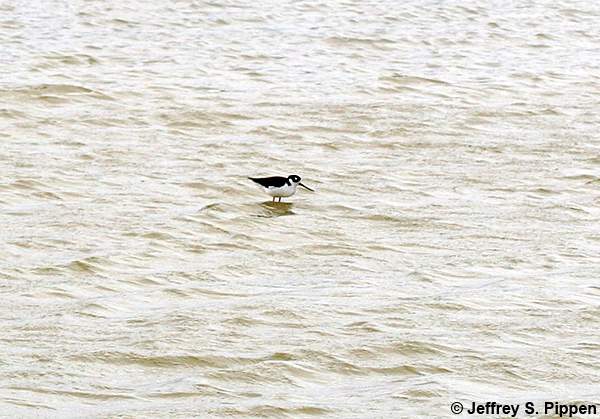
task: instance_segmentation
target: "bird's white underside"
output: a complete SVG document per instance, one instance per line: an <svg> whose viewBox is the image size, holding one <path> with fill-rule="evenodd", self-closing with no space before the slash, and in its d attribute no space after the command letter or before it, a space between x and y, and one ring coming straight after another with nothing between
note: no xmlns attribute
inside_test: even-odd
<svg viewBox="0 0 600 419"><path fill-rule="evenodd" d="M281 187L268 187L262 188L266 193L272 197L288 197L294 195L296 191L297 185L293 183L290 185L285 185Z"/></svg>

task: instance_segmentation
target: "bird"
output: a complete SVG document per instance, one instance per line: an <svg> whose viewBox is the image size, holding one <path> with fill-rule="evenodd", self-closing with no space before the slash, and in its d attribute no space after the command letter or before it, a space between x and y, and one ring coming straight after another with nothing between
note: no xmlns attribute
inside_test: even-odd
<svg viewBox="0 0 600 419"><path fill-rule="evenodd" d="M273 198L273 202L275 202L275 198L278 198L280 203L282 197L289 197L295 194L298 185L299 185L308 190L314 192L314 190L301 183L301 177L297 175L290 175L286 177L278 176L259 178L247 177L252 181L261 186L265 192Z"/></svg>

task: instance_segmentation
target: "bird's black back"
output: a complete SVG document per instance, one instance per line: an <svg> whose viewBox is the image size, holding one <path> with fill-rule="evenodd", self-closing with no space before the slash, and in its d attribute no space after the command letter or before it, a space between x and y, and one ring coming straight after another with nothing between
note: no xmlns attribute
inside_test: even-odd
<svg viewBox="0 0 600 419"><path fill-rule="evenodd" d="M247 178L254 182L266 188L271 187L281 187L285 185L290 185L290 184L287 178L279 176L272 176L274 177L256 178L251 177Z"/></svg>

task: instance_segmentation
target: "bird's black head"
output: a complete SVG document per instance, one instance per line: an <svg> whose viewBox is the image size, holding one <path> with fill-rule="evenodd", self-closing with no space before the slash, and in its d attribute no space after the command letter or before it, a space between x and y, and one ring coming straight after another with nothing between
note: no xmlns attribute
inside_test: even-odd
<svg viewBox="0 0 600 419"><path fill-rule="evenodd" d="M291 175L286 178L294 184L297 184L310 191L313 191L314 193L314 190L301 183L301 177L297 175Z"/></svg>

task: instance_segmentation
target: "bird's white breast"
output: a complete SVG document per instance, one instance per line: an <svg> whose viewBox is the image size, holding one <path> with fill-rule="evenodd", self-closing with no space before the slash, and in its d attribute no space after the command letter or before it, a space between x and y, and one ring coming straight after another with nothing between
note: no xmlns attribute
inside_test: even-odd
<svg viewBox="0 0 600 419"><path fill-rule="evenodd" d="M272 187L264 188L265 192L269 195L273 197L287 197L291 196L296 192L297 184L292 183L291 185L287 185L287 184L281 187Z"/></svg>

